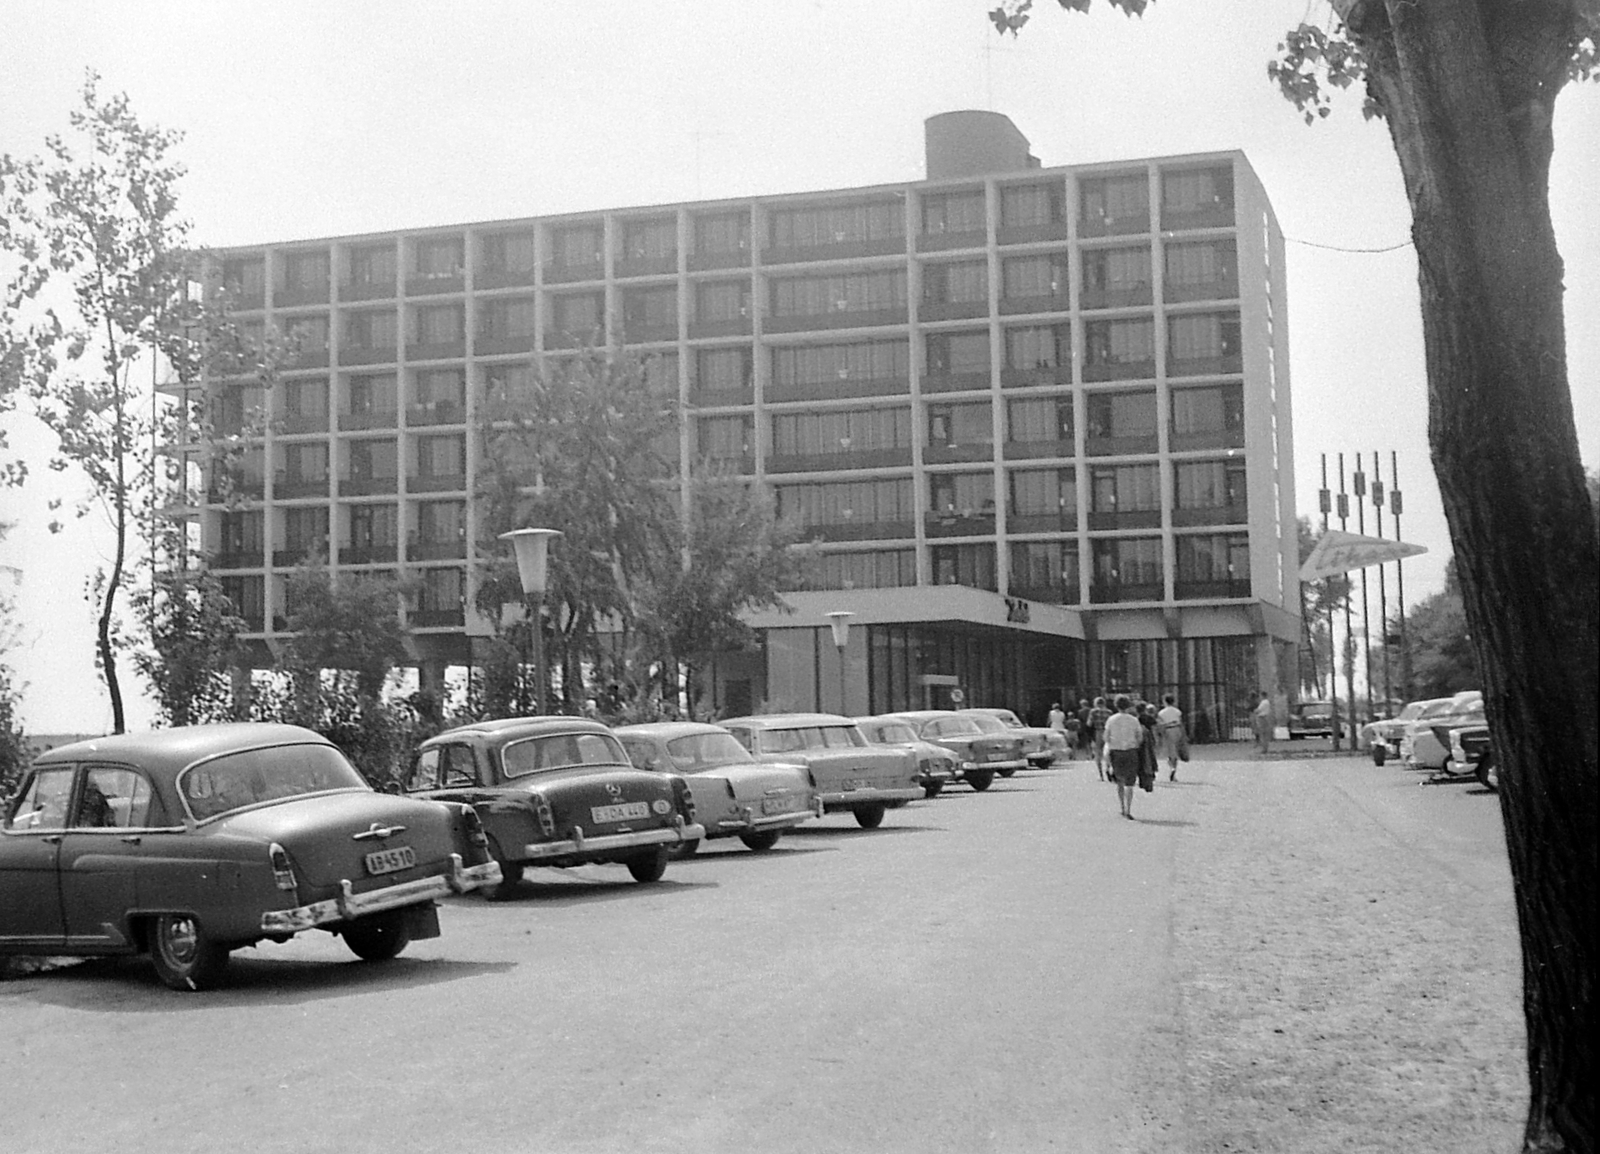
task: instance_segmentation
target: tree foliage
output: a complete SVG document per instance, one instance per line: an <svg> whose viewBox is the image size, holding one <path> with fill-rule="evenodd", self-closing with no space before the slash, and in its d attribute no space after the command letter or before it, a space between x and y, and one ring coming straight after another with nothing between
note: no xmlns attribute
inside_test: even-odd
<svg viewBox="0 0 1600 1154"><path fill-rule="evenodd" d="M134 651L133 663L154 689L162 720L171 727L230 720L234 714L231 669L237 657L238 639L245 626L218 580L206 567L162 566L147 583L135 589L130 598L133 607L149 629L150 648Z"/></svg>
<svg viewBox="0 0 1600 1154"><path fill-rule="evenodd" d="M1320 697L1326 694L1326 680L1334 670L1334 642L1328 624L1331 614L1342 610L1349 602L1352 584L1348 575L1335 575L1316 582L1300 582L1301 612L1304 639L1301 646L1301 689ZM1309 518L1301 515L1297 522L1298 552L1299 563L1304 564L1314 548L1319 536L1313 529Z"/></svg>

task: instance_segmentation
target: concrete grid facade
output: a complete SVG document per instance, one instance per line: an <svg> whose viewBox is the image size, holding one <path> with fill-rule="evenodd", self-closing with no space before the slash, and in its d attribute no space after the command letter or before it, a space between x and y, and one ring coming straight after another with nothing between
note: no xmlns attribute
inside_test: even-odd
<svg viewBox="0 0 1600 1154"><path fill-rule="evenodd" d="M627 344L676 381L684 408L679 475L703 457L773 488L782 514L802 519L825 553L816 587L788 597L792 612L756 615L760 651L720 657L704 681L706 709L823 708L855 713L966 700L1040 713L1053 698L1114 686L1181 693L1187 707L1225 732L1256 686L1286 692L1299 625L1283 241L1266 194L1242 153L1224 152L1042 169L1006 117L964 111L928 121L928 181L843 190L622 209L225 249L217 267L248 330L295 332L300 351L269 398L247 381L206 381L217 433L254 436L232 471L232 498L200 509L201 541L263 651L279 636L287 572L315 553L335 572L405 571L423 582L408 617L425 681L470 658L471 637L488 632L469 607L476 548L474 419L484 383L508 384L586 343ZM847 647L834 650L825 614L854 612ZM272 418L252 431L253 409Z"/></svg>

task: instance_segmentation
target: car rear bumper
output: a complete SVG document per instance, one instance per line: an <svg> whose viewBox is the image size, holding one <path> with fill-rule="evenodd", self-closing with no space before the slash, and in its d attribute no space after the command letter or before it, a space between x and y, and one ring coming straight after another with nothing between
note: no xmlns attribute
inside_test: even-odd
<svg viewBox="0 0 1600 1154"><path fill-rule="evenodd" d="M846 791L821 794L820 798L827 810L850 808L869 803L922 799L925 795L923 787L919 784L914 786L881 788L869 787Z"/></svg>
<svg viewBox="0 0 1600 1154"><path fill-rule="evenodd" d="M823 807L819 798L808 808L772 814L748 813L744 816L721 819L716 824L716 828L708 830L706 836L711 838L738 835L747 833L789 829L823 815Z"/></svg>
<svg viewBox="0 0 1600 1154"><path fill-rule="evenodd" d="M493 861L470 867L464 866L460 854L451 854L451 873L421 878L358 894L353 891L352 883L346 878L340 882L341 893L337 897L286 910L268 911L262 914L261 931L270 935L288 934L433 900L454 893L462 893L501 882L500 864Z"/></svg>
<svg viewBox="0 0 1600 1154"><path fill-rule="evenodd" d="M674 845L702 839L707 831L699 823L595 837L585 836L580 826L573 827L573 837L564 840L528 844L523 847L523 859L534 862L577 855L602 856L620 851L660 845Z"/></svg>
<svg viewBox="0 0 1600 1154"><path fill-rule="evenodd" d="M1019 759L990 761L975 761L966 763L965 768L968 773L979 771L995 771L1025 769L1029 767L1029 762L1024 757Z"/></svg>

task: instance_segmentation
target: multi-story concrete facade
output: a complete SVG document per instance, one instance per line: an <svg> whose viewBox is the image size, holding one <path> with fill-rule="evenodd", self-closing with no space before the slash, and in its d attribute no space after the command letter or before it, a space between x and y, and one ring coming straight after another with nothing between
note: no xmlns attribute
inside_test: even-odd
<svg viewBox="0 0 1600 1154"><path fill-rule="evenodd" d="M708 456L773 488L783 515L801 518L826 554L815 587L788 597L792 612L759 614L760 651L723 656L705 679L707 708L819 707L857 713L964 699L1039 711L1053 698L1123 685L1151 695L1174 688L1210 731L1229 728L1255 687L1280 691L1299 631L1283 241L1265 193L1243 154L1233 151L1043 169L1005 116L962 111L928 121L928 180L845 190L612 210L227 249L218 260L245 324L296 333L300 351L269 400L234 381L208 382L221 432L245 429L248 410L265 405L274 419L237 466L233 500L204 510L203 542L262 646L280 629L285 574L314 551L336 571L404 570L422 581L409 621L424 671L470 660L475 543L473 419L483 383L524 373L588 340L636 346L676 379L685 411L681 463ZM853 612L845 649L835 651L826 614Z"/></svg>

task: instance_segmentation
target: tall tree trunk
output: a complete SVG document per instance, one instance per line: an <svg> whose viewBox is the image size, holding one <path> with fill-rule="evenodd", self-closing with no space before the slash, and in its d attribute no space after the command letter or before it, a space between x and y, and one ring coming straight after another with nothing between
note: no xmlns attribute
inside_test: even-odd
<svg viewBox="0 0 1600 1154"><path fill-rule="evenodd" d="M1556 0L1382 0L1343 14L1368 57L1370 89L1383 105L1411 204L1419 268L1429 389L1429 438L1502 770L1501 799L1522 942L1531 1098L1524 1151L1594 1151L1596 1070L1597 876L1597 707L1600 703L1600 556L1581 464L1566 372L1561 263L1548 210L1552 107L1572 51L1575 4Z"/></svg>

